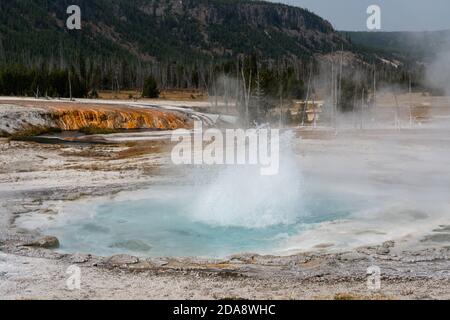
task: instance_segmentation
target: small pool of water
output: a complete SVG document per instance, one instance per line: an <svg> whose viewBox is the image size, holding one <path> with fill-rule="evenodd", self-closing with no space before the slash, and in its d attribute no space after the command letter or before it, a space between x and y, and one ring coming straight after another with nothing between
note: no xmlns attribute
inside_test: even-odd
<svg viewBox="0 0 450 320"><path fill-rule="evenodd" d="M258 225L256 220L253 228L251 222L241 226L203 218L204 214L197 216L198 204L194 200L199 191L194 188L159 186L145 192L145 198L132 199L122 196L115 200L67 207L67 213L57 217L44 232L57 236L61 241L61 252L86 252L104 256L123 253L146 257L165 257L169 256L180 257L192 256L209 257L222 257L232 254L247 252L258 253L270 253L280 247L286 239L301 232L306 229L313 228L317 223L345 218L362 204L354 200L348 202L342 197L311 193L302 197L302 206L280 207L280 210L293 210L292 219L269 225ZM271 209L270 214L277 215L278 211ZM220 214L226 214L227 210L223 209Z"/></svg>

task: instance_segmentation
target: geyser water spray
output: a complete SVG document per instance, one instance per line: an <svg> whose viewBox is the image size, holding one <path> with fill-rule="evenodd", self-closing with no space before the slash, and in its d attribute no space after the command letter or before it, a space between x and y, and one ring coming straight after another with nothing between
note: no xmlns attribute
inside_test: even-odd
<svg viewBox="0 0 450 320"><path fill-rule="evenodd" d="M294 134L291 130L280 135L280 150L279 154L280 166L278 174L267 176L261 174L258 166L250 165L235 165L218 168L219 172L204 185L199 190L192 209L192 218L199 222L222 227L263 228L284 224L293 224L304 214L302 190L302 178L299 161L293 151L293 142Z"/></svg>

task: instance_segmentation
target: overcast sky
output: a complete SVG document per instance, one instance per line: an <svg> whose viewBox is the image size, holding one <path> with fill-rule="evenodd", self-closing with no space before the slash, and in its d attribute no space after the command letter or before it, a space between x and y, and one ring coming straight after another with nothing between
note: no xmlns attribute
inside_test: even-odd
<svg viewBox="0 0 450 320"><path fill-rule="evenodd" d="M268 0L274 2L281 2L306 8L331 22L336 29L341 30L366 30L366 22L368 15L365 13L369 5L376 4L381 7L382 18L381 23L382 31L414 31L437 30L450 29L450 0Z"/></svg>

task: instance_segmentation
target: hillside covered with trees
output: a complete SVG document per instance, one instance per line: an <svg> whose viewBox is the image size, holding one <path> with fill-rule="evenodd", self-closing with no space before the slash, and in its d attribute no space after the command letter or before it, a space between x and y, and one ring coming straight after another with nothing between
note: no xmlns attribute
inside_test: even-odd
<svg viewBox="0 0 450 320"><path fill-rule="evenodd" d="M61 97L96 97L99 89L117 91L128 89L146 91L145 96L154 97L159 89L181 89L185 88L206 90L212 95L232 95L242 100L251 95L260 103L282 98L307 98L311 76L322 72L324 58L343 51L352 53L353 61L349 64L359 64L366 82L372 81L373 68L379 68L378 81L407 82L407 71L383 62L383 53L352 44L355 37L335 31L329 22L304 9L281 4L246 0L35 0L10 0L0 2L0 95L15 95ZM82 30L68 30L65 25L68 15L65 10L72 4L80 5L82 16ZM349 79L349 91L356 85L361 85L361 79ZM225 79L234 79L238 84L231 84ZM344 74L351 76L354 71L348 69Z"/></svg>
<svg viewBox="0 0 450 320"><path fill-rule="evenodd" d="M441 52L450 48L450 30L444 30L440 31L406 32L342 32L342 35L346 37L352 43L363 51L377 53L384 56L400 60L410 64L419 63L425 63L435 58L435 56Z"/></svg>

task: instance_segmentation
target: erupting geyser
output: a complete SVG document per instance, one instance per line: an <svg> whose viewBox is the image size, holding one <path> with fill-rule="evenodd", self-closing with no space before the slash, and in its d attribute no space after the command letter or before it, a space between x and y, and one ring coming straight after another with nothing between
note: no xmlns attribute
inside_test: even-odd
<svg viewBox="0 0 450 320"><path fill-rule="evenodd" d="M147 190L125 192L115 196L114 201L108 199L66 206L64 213L55 218L51 225L46 228L45 233L54 235L60 239L62 252L89 252L101 255L124 253L140 256L177 256L224 257L234 253L249 252L261 254L279 252L291 238L322 222L340 219L360 210L357 199L344 197L338 192L329 193L321 183L320 191L311 186L311 178L306 170L302 172L302 163L307 166L294 151L300 141L291 130L280 135L279 154L273 155L279 157L279 174L262 175L259 165L212 165L186 166L182 170L190 170L191 175L181 180L177 177L163 185L153 185Z"/></svg>
<svg viewBox="0 0 450 320"><path fill-rule="evenodd" d="M302 180L299 161L296 161L292 148L293 132L286 132L281 136L280 147L280 154L271 156L279 156L280 164L280 169L278 174L271 176L261 175L259 167L252 165L239 165L229 166L220 171L216 176L198 191L198 197L195 202L192 214L195 220L217 226L226 227L263 228L281 224L286 225L296 223L299 217L305 214L302 192Z"/></svg>

